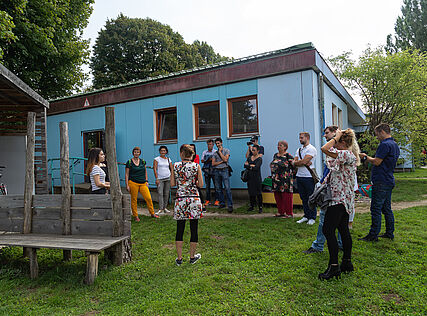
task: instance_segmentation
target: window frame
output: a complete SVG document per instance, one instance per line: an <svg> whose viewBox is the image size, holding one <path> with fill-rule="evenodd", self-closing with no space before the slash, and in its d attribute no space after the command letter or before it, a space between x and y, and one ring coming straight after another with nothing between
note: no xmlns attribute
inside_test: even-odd
<svg viewBox="0 0 427 316"><path fill-rule="evenodd" d="M198 140L202 140L214 138L219 137L221 137L221 126L220 107L220 103L219 99L214 101L205 102L201 103L197 103L193 104L194 111L195 129L195 139ZM211 106L212 105L216 105L218 106L219 118L219 134L217 135L206 135L200 136L199 131L199 107Z"/></svg>
<svg viewBox="0 0 427 316"><path fill-rule="evenodd" d="M155 109L155 120L156 128L155 126L156 134L156 143L176 143L178 139L178 123L176 119L177 134L177 138L160 139L160 133L161 127L160 120L160 116L162 112L170 112L174 110L177 115L177 107L169 107L165 108Z"/></svg>
<svg viewBox="0 0 427 316"><path fill-rule="evenodd" d="M255 135L259 135L259 117L258 104L258 100L257 95L249 95L251 96L246 96L234 98L227 99L228 107L228 121L229 133L229 137L235 137ZM243 133L233 133L233 118L232 103L235 102L249 100L251 99L255 99L256 105L257 119L256 126L257 124L257 129L258 130L249 132Z"/></svg>

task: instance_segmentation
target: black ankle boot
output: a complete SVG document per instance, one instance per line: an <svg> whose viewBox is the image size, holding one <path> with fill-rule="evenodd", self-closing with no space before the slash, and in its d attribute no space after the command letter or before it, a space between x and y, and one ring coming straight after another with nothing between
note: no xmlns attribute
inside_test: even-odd
<svg viewBox="0 0 427 316"><path fill-rule="evenodd" d="M261 214L263 212L263 208L261 207L260 206L258 212Z"/></svg>
<svg viewBox="0 0 427 316"><path fill-rule="evenodd" d="M328 280L334 277L337 279L340 278L341 271L339 265L329 265L327 269L324 273L320 273L317 277L321 280Z"/></svg>
<svg viewBox="0 0 427 316"><path fill-rule="evenodd" d="M346 273L354 271L354 267L351 261L351 259L343 259L341 265L340 264L340 269L342 273Z"/></svg>

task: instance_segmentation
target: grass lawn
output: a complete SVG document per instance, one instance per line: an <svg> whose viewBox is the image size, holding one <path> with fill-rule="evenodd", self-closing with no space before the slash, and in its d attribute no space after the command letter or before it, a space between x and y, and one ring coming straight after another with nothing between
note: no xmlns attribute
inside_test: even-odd
<svg viewBox="0 0 427 316"><path fill-rule="evenodd" d="M404 172L394 173L394 175L396 179L415 178L427 178L427 168L418 168L411 172Z"/></svg>
<svg viewBox="0 0 427 316"><path fill-rule="evenodd" d="M278 314L305 315L368 314L425 315L427 311L427 237L425 207L417 207L396 212L396 237L394 241L384 240L374 243L359 242L356 238L365 235L370 223L369 214L356 214L353 232L353 259L356 270L338 280L320 282L316 275L325 269L328 261L328 253L306 255L301 252L309 247L317 231L317 225L296 224L294 220L267 218L261 219L205 218L200 221L199 248L203 258L193 266L186 261L180 268L174 265L175 254L174 245L175 222L169 217L161 217L158 221L144 216L141 223L132 223L133 261L120 267L111 266L101 255L99 276L92 287L84 285L85 258L83 252L74 252L74 262L68 263L61 262L62 255L60 251L41 249L39 253L40 277L35 280L29 280L27 260L21 258L22 248L5 248L0 255L0 315L79 315L107 314L116 315L173 315L196 314L203 315ZM188 226L183 240L189 241Z"/></svg>

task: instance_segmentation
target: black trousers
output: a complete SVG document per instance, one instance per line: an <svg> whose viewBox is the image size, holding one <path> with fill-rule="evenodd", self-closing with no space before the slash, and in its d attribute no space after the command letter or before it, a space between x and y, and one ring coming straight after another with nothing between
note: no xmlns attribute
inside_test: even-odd
<svg viewBox="0 0 427 316"><path fill-rule="evenodd" d="M337 228L342 238L343 250L343 259L351 259L352 244L352 240L348 226L349 216L343 204L339 204L337 205L329 206L326 211L324 219L323 228L323 234L325 235L327 242L330 259L329 260L329 264L338 264L338 244L335 232Z"/></svg>
<svg viewBox="0 0 427 316"><path fill-rule="evenodd" d="M255 207L256 204L258 204L258 207L261 208L262 208L263 204L262 194L257 194L259 195L250 195L250 203L251 207Z"/></svg>
<svg viewBox="0 0 427 316"><path fill-rule="evenodd" d="M198 242L198 219L190 219L190 231L191 233L190 242ZM176 241L183 241L183 235L184 233L186 220L177 220L177 222Z"/></svg>

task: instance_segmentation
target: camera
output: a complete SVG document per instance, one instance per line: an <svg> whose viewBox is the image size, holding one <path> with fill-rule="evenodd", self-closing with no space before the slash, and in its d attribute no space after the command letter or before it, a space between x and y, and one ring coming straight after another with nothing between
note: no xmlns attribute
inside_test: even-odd
<svg viewBox="0 0 427 316"><path fill-rule="evenodd" d="M254 142L251 141L247 142L248 147L249 145L253 145L253 143Z"/></svg>

